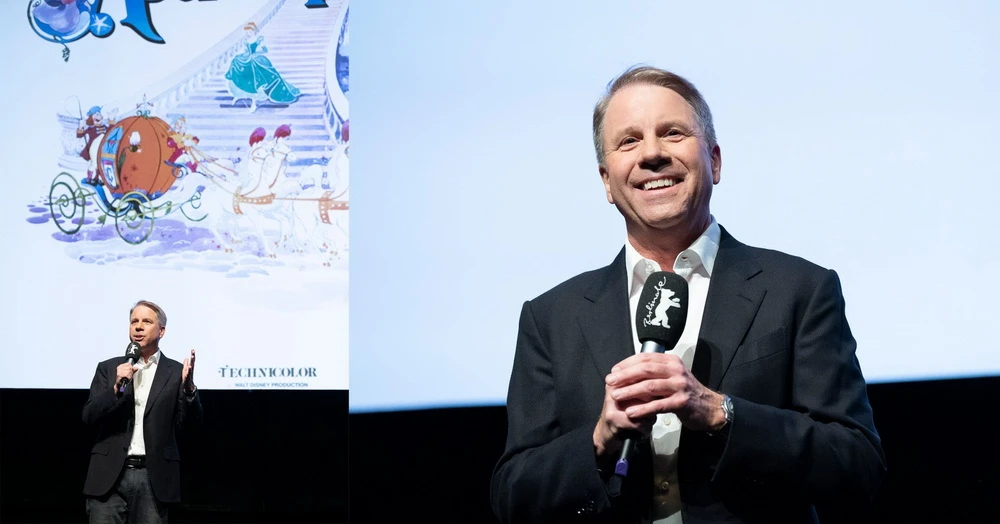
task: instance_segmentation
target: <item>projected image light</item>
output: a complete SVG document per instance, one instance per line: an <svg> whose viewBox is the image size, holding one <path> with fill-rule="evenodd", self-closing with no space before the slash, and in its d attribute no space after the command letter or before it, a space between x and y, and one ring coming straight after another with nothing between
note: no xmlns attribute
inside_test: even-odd
<svg viewBox="0 0 1000 524"><path fill-rule="evenodd" d="M48 344L64 348L67 357L53 374L41 377L24 372L30 361L11 354L0 358L0 387L85 387L93 363L121 353L120 317L139 298L160 303L174 319L164 351L182 355L190 347L200 348L203 388L274 388L347 389L349 221L347 1L311 6L288 0L149 5L131 0L121 3L28 1L28 23L33 30L3 33L4 48L18 50L6 72L18 81L5 83L0 96L15 103L8 112L15 124L4 129L4 143L17 145L7 159L10 172L31 174L14 178L3 196L13 249L4 254L4 266L12 269L4 285L23 307L3 322L20 347L46 328L44 314L53 298L79 305L62 316L59 330L48 330ZM5 7L8 20L24 20L23 4ZM313 370L291 382L280 380L290 370Z"/></svg>
<svg viewBox="0 0 1000 524"><path fill-rule="evenodd" d="M355 30L371 36L353 50L361 64L352 78L359 139L353 148L352 165L366 176L354 181L362 202L353 208L351 408L353 412L503 404L507 393L521 305L575 274L608 265L626 242L622 217L607 201L598 174L591 134L592 110L609 80L638 62L665 68L692 80L711 105L722 156L721 183L714 188L711 210L721 224L744 243L799 255L838 272L862 370L870 382L1000 374L1000 360L989 328L1000 283L990 265L1000 251L995 200L1000 188L993 155L1000 135L1000 103L997 96L1000 6L854 2L810 5L790 1L748 5L740 2L520 2L497 3L367 2L356 7ZM401 338L384 351L388 327ZM406 278L384 278L398 263Z"/></svg>

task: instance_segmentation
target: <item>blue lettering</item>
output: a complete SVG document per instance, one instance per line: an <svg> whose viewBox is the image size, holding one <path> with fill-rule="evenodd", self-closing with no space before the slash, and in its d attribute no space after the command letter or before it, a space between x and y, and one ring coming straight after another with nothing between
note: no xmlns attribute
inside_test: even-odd
<svg viewBox="0 0 1000 524"><path fill-rule="evenodd" d="M152 21L149 4L161 2L163 0L124 0L126 12L126 16L121 20L121 24L131 28L142 38L153 43L163 44L165 41L156 29ZM114 31L114 23L107 14L100 12L104 0L93 0L91 10L94 17L95 25L91 29L91 33L100 38L104 38L111 35ZM325 8L329 7L326 0L305 0L305 8ZM181 0L186 3L193 0ZM215 0L197 0L201 1L217 1Z"/></svg>
<svg viewBox="0 0 1000 524"><path fill-rule="evenodd" d="M122 25L130 27L145 40L155 43L165 43L163 39L158 33L153 25L149 9L149 4L159 2L163 0L125 0L126 10L126 17L121 21Z"/></svg>

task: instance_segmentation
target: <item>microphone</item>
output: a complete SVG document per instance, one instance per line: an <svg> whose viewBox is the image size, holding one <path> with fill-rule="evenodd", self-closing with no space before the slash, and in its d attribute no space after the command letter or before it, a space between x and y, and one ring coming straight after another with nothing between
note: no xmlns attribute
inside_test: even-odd
<svg viewBox="0 0 1000 524"><path fill-rule="evenodd" d="M640 353L663 353L675 347L685 328L689 301L688 296L688 283L684 278L674 273L661 271L653 273L647 278L638 303L635 317L637 337L641 344ZM615 466L615 482L612 486L613 493L618 493L622 479L627 476L630 457L634 448L634 441L630 438L624 442L620 457Z"/></svg>
<svg viewBox="0 0 1000 524"><path fill-rule="evenodd" d="M128 360L129 365L132 366L140 358L140 346L132 340L127 347L125 354ZM132 380L128 378L123 378L120 386L119 393L124 393L126 387Z"/></svg>

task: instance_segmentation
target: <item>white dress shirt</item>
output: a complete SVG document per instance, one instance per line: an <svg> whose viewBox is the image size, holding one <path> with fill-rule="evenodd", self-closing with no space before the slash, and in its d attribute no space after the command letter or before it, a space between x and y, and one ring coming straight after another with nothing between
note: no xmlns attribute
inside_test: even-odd
<svg viewBox="0 0 1000 524"><path fill-rule="evenodd" d="M153 380L161 354L159 350L146 361L142 358L135 364L138 368L133 375L132 382L134 390L135 406L135 422L131 440L127 454L131 456L146 456L143 429L143 422L145 409Z"/></svg>
<svg viewBox="0 0 1000 524"><path fill-rule="evenodd" d="M721 232L718 224L713 215L709 227L686 249L677 255L672 270L688 282L689 304L684 330L675 348L666 352L679 356L687 369L691 369L703 315L711 275L718 250ZM677 451L679 446L681 425L676 415L672 413L663 413L658 415L651 434L654 461L653 474L654 480L653 511L648 521L657 524L678 524L682 522L679 488L677 480ZM635 328L635 314L639 299L646 280L650 274L662 270L657 262L642 257L630 242L626 241L625 254L628 282L631 323L635 352L639 352L641 347Z"/></svg>

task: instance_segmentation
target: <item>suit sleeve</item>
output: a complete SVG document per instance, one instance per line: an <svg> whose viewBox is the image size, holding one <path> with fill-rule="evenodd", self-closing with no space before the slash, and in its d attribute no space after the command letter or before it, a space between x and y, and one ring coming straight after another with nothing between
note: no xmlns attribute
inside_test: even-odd
<svg viewBox="0 0 1000 524"><path fill-rule="evenodd" d="M179 391L178 400L176 404L175 425L178 431L184 430L185 428L200 425L202 420L203 414L202 406L200 400L200 390L196 389L194 393L190 395L186 393L182 382Z"/></svg>
<svg viewBox="0 0 1000 524"><path fill-rule="evenodd" d="M98 364L90 389L88 399L83 408L82 415L83 422L88 425L95 425L101 423L110 415L114 413L124 405L133 406L131 385L126 388L126 393L118 397L114 391L114 376L109 376L109 371L115 367Z"/></svg>
<svg viewBox="0 0 1000 524"><path fill-rule="evenodd" d="M856 344L847 322L839 278L834 271L828 269L797 316L791 368L791 403L788 410L734 398L735 415L726 444L714 476L716 480L731 479L750 480L749 484L772 494L783 492L785 497L797 496L812 504L868 504L874 498L886 470L884 455L874 424L865 381L856 354Z"/></svg>
<svg viewBox="0 0 1000 524"><path fill-rule="evenodd" d="M593 442L593 427L563 428L559 422L551 353L539 329L529 301L522 308L513 367L509 385L507 403L508 431L505 451L492 472L491 501L495 515L504 523L563 522L574 517L605 512L611 507L595 457Z"/></svg>

